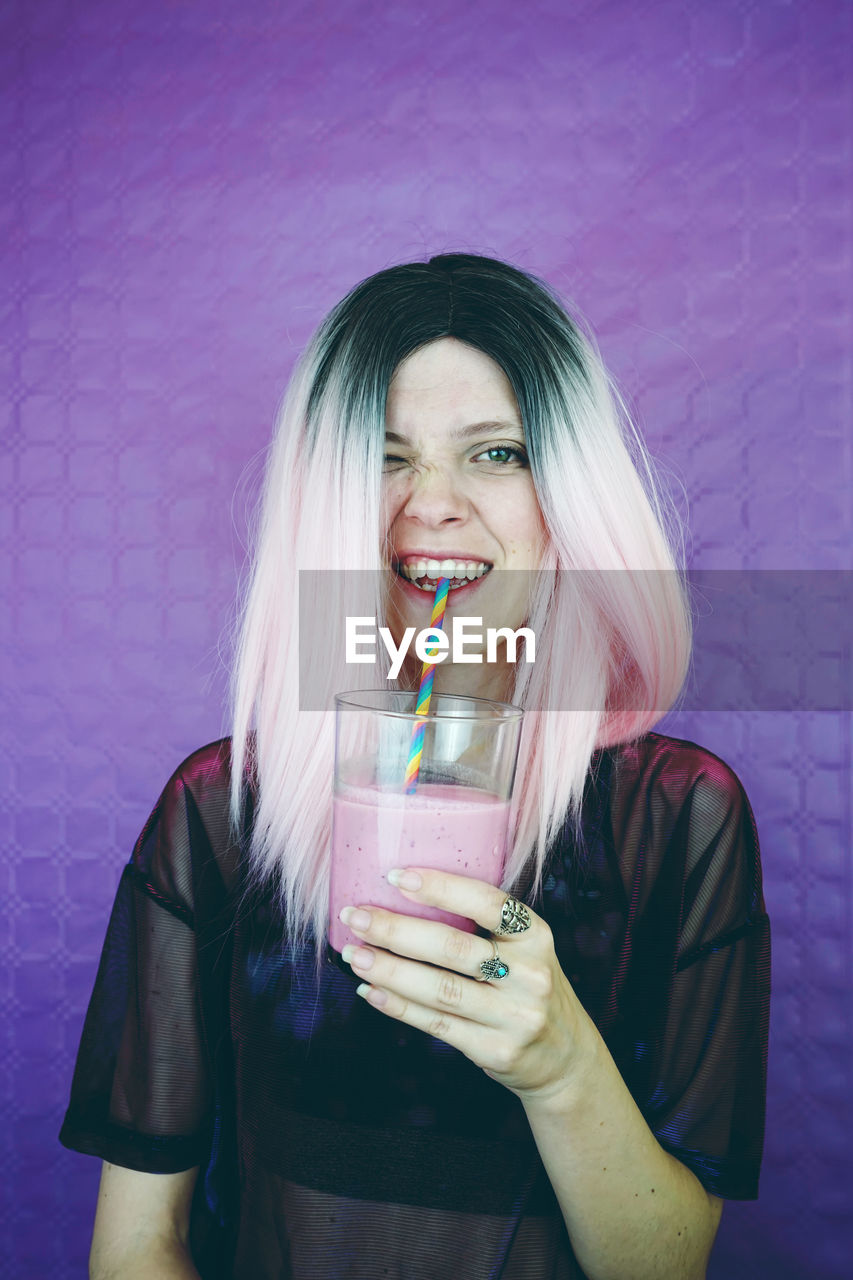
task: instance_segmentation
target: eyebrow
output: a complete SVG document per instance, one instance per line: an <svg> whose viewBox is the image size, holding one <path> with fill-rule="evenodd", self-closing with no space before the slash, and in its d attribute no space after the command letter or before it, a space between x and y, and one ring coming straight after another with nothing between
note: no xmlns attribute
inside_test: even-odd
<svg viewBox="0 0 853 1280"><path fill-rule="evenodd" d="M496 430L503 433L518 433L521 437L525 436L522 424L516 421L490 420L466 425L450 432L451 439L467 439L488 433ZM385 438L388 443L407 444L412 443L407 436L395 432L386 432Z"/></svg>

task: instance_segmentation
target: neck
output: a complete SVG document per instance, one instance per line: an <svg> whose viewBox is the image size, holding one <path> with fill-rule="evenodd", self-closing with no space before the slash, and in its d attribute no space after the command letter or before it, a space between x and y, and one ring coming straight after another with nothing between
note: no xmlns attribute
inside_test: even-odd
<svg viewBox="0 0 853 1280"><path fill-rule="evenodd" d="M435 667L433 691L437 693L483 698L504 702L511 702L514 688L514 668L505 663L454 664L447 661ZM420 673L420 668L410 687L417 689Z"/></svg>

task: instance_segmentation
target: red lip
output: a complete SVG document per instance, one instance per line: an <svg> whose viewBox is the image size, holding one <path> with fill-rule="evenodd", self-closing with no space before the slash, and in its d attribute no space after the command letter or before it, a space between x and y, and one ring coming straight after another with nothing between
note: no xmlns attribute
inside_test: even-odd
<svg viewBox="0 0 853 1280"><path fill-rule="evenodd" d="M477 556L468 551L445 549L440 551L420 549L407 549L394 552L393 563L399 564L411 558L441 561L447 559L462 560L474 563L483 563L493 567L493 563L487 557Z"/></svg>

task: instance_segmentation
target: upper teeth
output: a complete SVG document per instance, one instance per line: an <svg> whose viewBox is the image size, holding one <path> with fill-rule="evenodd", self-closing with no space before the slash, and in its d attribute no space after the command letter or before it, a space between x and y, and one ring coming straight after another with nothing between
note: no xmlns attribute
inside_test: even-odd
<svg viewBox="0 0 853 1280"><path fill-rule="evenodd" d="M400 565L401 574L411 580L424 577L434 580L444 577L449 578L466 578L473 580L485 574L489 567L485 562L450 560L418 559Z"/></svg>

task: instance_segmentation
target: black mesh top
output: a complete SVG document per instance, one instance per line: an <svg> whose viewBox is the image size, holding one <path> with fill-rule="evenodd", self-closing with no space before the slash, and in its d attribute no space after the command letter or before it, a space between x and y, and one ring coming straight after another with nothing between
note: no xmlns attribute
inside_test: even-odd
<svg viewBox="0 0 853 1280"><path fill-rule="evenodd" d="M194 751L169 778L122 874L83 1031L61 1143L128 1168L157 1173L200 1167L191 1213L190 1246L203 1280L338 1280L562 1279L582 1276L518 1098L446 1044L380 1014L355 994L356 976L329 960L316 984L312 949L289 946L271 895L240 901L243 845L228 842L229 738ZM754 819L742 785L726 763L692 743L650 732L637 743L595 753L584 797L585 872L568 833L551 848L540 912L551 926L560 963L606 1043L658 1143L690 1168L710 1193L729 1199L756 1199L763 1143L770 978L770 940ZM248 793L243 839L254 810Z"/></svg>

